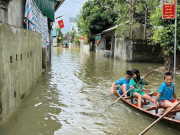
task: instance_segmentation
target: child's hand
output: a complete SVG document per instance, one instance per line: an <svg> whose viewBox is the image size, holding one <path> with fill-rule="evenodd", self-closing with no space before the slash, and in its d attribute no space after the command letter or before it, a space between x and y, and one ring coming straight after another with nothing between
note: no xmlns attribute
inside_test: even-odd
<svg viewBox="0 0 180 135"><path fill-rule="evenodd" d="M153 106L154 107L157 109L159 105L158 101L157 103L154 103Z"/></svg>
<svg viewBox="0 0 180 135"><path fill-rule="evenodd" d="M134 87L132 86L130 86L130 89L134 89Z"/></svg>
<svg viewBox="0 0 180 135"><path fill-rule="evenodd" d="M146 85L148 85L148 82L144 76L142 78L145 82Z"/></svg>
<svg viewBox="0 0 180 135"><path fill-rule="evenodd" d="M143 75L142 79L146 81L146 79Z"/></svg>
<svg viewBox="0 0 180 135"><path fill-rule="evenodd" d="M111 95L114 94L114 89L111 89L110 92Z"/></svg>

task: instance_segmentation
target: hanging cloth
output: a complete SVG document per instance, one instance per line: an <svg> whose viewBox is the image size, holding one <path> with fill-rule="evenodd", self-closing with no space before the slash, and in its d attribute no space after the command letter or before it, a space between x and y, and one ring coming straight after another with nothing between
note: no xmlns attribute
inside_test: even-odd
<svg viewBox="0 0 180 135"><path fill-rule="evenodd" d="M24 17L25 17L24 21L26 25L26 29L40 33L41 33L42 37L42 47L47 47L48 43L49 45L49 41L48 24L47 17L45 17L42 13L38 8L39 7L37 7L35 2L31 0L27 0L26 2L25 9Z"/></svg>

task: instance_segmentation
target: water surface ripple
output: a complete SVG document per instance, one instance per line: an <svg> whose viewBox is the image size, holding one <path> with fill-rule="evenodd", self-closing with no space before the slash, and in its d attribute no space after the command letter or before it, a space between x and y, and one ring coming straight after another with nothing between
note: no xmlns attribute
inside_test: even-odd
<svg viewBox="0 0 180 135"><path fill-rule="evenodd" d="M52 48L52 63L40 80L32 89L28 96L24 99L14 111L0 123L0 135L86 135L134 135L138 134L156 119L130 107L121 101L118 102L109 108L108 105L112 103L117 97L109 93L113 81L124 76L125 71L128 69L138 68L143 76L150 72L149 67L156 68L163 65L162 64L142 63L128 63L109 58L104 58L100 52L95 52L89 53L87 45L82 48ZM149 135L180 135L180 130L174 127L172 123L161 121L146 134ZM157 91L159 86L163 81L163 76L161 73L153 72L148 78L150 85L146 86L146 89ZM176 85L175 85L177 97L180 98L180 86L179 79L176 79Z"/></svg>

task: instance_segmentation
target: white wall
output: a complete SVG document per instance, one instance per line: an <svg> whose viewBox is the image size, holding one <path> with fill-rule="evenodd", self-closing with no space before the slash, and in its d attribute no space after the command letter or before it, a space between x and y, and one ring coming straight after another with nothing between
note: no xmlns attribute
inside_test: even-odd
<svg viewBox="0 0 180 135"><path fill-rule="evenodd" d="M132 59L132 41L128 40L124 38L116 38L115 41L114 56L116 58L122 59L124 61L131 61Z"/></svg>
<svg viewBox="0 0 180 135"><path fill-rule="evenodd" d="M52 37L52 46L56 47L57 45L57 37Z"/></svg>
<svg viewBox="0 0 180 135"><path fill-rule="evenodd" d="M78 28L75 22L70 22L71 27L70 30L74 29L73 28L73 26L75 30L78 34Z"/></svg>

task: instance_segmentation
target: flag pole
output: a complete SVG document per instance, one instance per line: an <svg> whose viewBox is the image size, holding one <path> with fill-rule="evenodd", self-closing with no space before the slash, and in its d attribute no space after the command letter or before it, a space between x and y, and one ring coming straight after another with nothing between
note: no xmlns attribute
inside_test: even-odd
<svg viewBox="0 0 180 135"><path fill-rule="evenodd" d="M174 47L174 76L177 76L176 75L176 41L177 27L177 0L175 0L175 34ZM175 78L176 77L174 77L174 78Z"/></svg>
<svg viewBox="0 0 180 135"><path fill-rule="evenodd" d="M56 17L56 19L63 17L65 15L61 15L61 16Z"/></svg>

